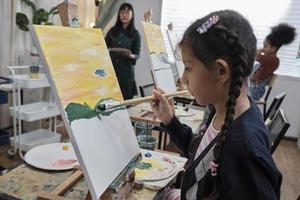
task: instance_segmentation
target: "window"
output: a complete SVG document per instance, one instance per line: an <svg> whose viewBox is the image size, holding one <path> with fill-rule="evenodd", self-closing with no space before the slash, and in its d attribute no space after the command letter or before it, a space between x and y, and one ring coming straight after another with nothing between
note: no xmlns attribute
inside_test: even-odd
<svg viewBox="0 0 300 200"><path fill-rule="evenodd" d="M300 40L300 0L257 0L247 1L225 0L227 1L217 0L206 1L198 0L163 0L161 21L161 25L163 30L165 41L170 58L171 61L174 60L173 56L171 52L166 33L167 25L172 21L174 29L177 33L180 39L185 29L195 20L213 11L224 9L230 9L238 11L248 19L252 26L256 35L258 48L262 48L264 39L270 31L271 27L280 23L284 22L288 23L296 28L297 35L295 41L289 45L281 47L278 53L278 57L280 58L280 66L276 73L283 75L294 76L300 76L300 59L296 59Z"/></svg>

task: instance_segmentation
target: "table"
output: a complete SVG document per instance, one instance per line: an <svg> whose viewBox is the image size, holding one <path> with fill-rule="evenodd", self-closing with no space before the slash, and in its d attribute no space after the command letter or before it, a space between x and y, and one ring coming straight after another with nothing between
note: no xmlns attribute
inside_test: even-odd
<svg viewBox="0 0 300 200"><path fill-rule="evenodd" d="M51 171L40 170L29 166L30 165L22 164L0 177L0 192L5 193L18 198L28 200L36 199L38 193L42 191L47 192L51 192L67 178L72 174L72 171L63 171L59 172ZM178 175L176 173L167 179L157 181L155 185L154 182L145 183L145 187L143 189L139 190L134 188L129 195L128 200L147 200L151 199L155 196L157 191L149 189L147 188L153 188L153 186L164 186ZM82 177L73 187L64 194L64 197L77 200L81 199L85 199L87 192L87 185ZM182 168L187 159L179 156L175 154L163 152L162 151L156 152L151 151L147 150L141 150L142 153L150 152L152 154L158 154L164 156L166 156L176 162L178 167L178 172ZM148 183L149 187L146 187L147 185Z"/></svg>
<svg viewBox="0 0 300 200"><path fill-rule="evenodd" d="M33 168L26 165L22 164L4 175L0 176L0 192L5 193L18 198L26 200L32 200L37 198L37 194L41 191L50 192L67 178L71 175L72 171L54 172L44 171ZM71 199L78 200L85 199L87 192L87 186L83 179L82 179L74 185L71 189L66 192L64 196ZM133 189L129 196L128 200L146 200L153 199L156 193L156 191L145 188L141 190Z"/></svg>
<svg viewBox="0 0 300 200"><path fill-rule="evenodd" d="M189 111L190 111L195 114L191 115L193 116L187 115L185 117L183 113L184 107L180 106L175 106L175 114L179 119L182 123L186 124L192 128L193 133L196 133L199 126L202 121L204 113L204 112L203 108L197 106L187 105ZM152 123L155 125L159 125L161 123L159 119L156 118L151 110L150 104L148 103L142 103L135 106L130 107L128 110L131 120L136 121L142 121Z"/></svg>
<svg viewBox="0 0 300 200"><path fill-rule="evenodd" d="M160 127L160 120L156 118L151 110L150 104L148 103L142 103L135 106L133 106L128 109L129 115L131 120L137 122L148 122L154 124L155 126L154 130L158 130L159 134L158 149L162 149L161 148L162 135L164 131ZM175 106L175 113L181 122L191 127L194 134L198 133L198 129L200 124L201 123L203 118L204 112L203 108L197 106L187 105L185 106L188 107L189 112L195 113L192 116L188 115L184 116L184 108L186 107L179 106ZM165 151L167 134L164 134L164 146L163 148Z"/></svg>

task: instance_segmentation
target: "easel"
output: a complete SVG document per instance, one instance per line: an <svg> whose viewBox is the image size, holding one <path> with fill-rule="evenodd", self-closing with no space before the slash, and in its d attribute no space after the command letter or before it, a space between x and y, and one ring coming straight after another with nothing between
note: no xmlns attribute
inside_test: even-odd
<svg viewBox="0 0 300 200"><path fill-rule="evenodd" d="M122 198L120 199L123 199L129 195L129 193L133 187L134 183L135 173L134 174L135 163L140 162L142 158L141 154L139 152L139 154L135 156L132 160L112 183L109 188L107 188L100 198L102 200L112 200L114 195L115 196L121 196ZM61 196L66 192L73 186L83 177L83 173L80 167L81 166L74 166L74 170L73 174L69 177L62 183L58 186L51 192L47 192L41 191L43 192L38 193L37 198L39 200L71 200L71 199ZM88 192L86 197L85 200L92 200L92 198L90 192Z"/></svg>
<svg viewBox="0 0 300 200"><path fill-rule="evenodd" d="M83 174L79 166L75 166L74 169L74 173L62 183L58 186L51 192L45 192L43 191L38 194L38 200L70 200L72 199L68 198L61 196L66 192L80 180L83 176ZM109 188L102 194L101 199L104 200L109 200L113 199L111 197L113 193L113 189ZM88 192L86 196L85 200L92 200L92 198L90 192ZM123 189L122 188L120 193L124 194L126 189L128 190L129 185L126 185L124 186L128 188Z"/></svg>
<svg viewBox="0 0 300 200"><path fill-rule="evenodd" d="M79 166L76 166L75 165L73 174L69 177L62 183L58 186L51 192L45 192L43 191L38 194L38 200L69 200L71 199L61 196L69 189L83 177L83 173L80 168ZM87 200L89 195L89 193L86 198Z"/></svg>

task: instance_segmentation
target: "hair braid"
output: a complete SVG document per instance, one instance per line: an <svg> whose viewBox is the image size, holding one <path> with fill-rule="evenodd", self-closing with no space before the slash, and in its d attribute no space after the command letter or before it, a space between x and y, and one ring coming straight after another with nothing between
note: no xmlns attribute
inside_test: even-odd
<svg viewBox="0 0 300 200"><path fill-rule="evenodd" d="M231 80L229 89L228 98L226 104L226 110L225 121L221 129L221 136L219 141L217 141L214 150L215 163L219 164L227 132L232 123L234 118L236 101L239 96L241 92L241 88L245 74L246 63L244 60L244 54L245 54L243 46L240 43L238 38L235 33L230 32L224 27L217 27L215 31L217 31L221 34L218 34L225 42L230 50L231 50L229 54L230 57L228 58L231 63ZM211 199L217 199L219 196L220 189L219 191L218 177L213 177L213 184L214 184L212 192L208 198Z"/></svg>
<svg viewBox="0 0 300 200"><path fill-rule="evenodd" d="M255 59L256 51L256 38L253 32L253 30L248 20L238 13L232 10L222 10L213 12L202 18L194 22L185 32L179 44L180 49L185 46L191 49L194 56L205 65L208 70L213 69L216 59L223 59L229 65L231 76L229 86L228 98L226 101L226 110L225 121L222 127L219 136L221 136L214 147L214 155L216 164L220 164L223 148L228 131L232 125L235 113L236 100L241 95L241 89L244 79L251 74L253 64ZM221 176L212 176L208 172L203 179L204 183L197 192L201 199L217 199L220 194L220 184L218 184ZM212 19L213 17L217 17L220 19L215 23ZM199 27L205 32L198 32ZM216 169L220 171L220 167Z"/></svg>

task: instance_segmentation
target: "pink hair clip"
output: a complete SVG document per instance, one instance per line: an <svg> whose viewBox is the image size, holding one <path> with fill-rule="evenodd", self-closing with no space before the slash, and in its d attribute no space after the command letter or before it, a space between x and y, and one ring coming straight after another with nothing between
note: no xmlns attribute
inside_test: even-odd
<svg viewBox="0 0 300 200"><path fill-rule="evenodd" d="M217 174L217 167L220 165L218 164L213 161L211 161L210 164L211 174L212 176L216 176Z"/></svg>
<svg viewBox="0 0 300 200"><path fill-rule="evenodd" d="M205 131L207 128L206 124L203 124L200 128L201 131Z"/></svg>
<svg viewBox="0 0 300 200"><path fill-rule="evenodd" d="M205 22L199 27L198 26L197 31L199 34L203 34L205 33L215 24L219 21L219 16L215 15L213 16L212 16Z"/></svg>

